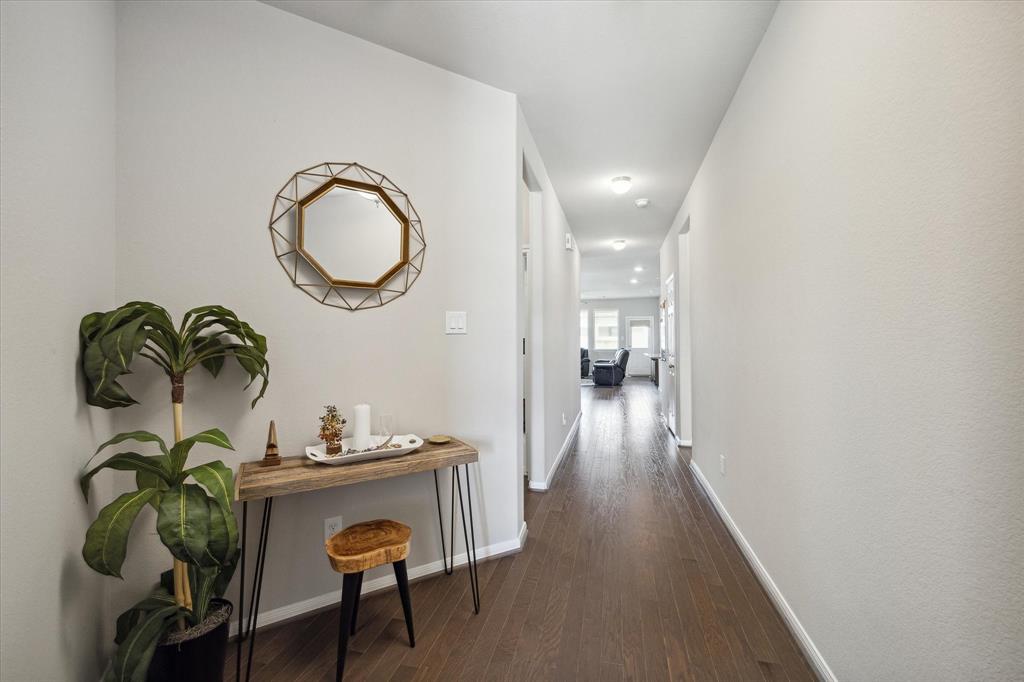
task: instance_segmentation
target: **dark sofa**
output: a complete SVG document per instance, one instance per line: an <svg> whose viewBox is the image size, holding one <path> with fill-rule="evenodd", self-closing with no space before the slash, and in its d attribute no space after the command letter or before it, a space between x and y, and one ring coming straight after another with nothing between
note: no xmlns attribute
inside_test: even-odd
<svg viewBox="0 0 1024 682"><path fill-rule="evenodd" d="M590 373L590 362L588 349L582 348L580 350L580 358L581 378L586 378Z"/></svg>

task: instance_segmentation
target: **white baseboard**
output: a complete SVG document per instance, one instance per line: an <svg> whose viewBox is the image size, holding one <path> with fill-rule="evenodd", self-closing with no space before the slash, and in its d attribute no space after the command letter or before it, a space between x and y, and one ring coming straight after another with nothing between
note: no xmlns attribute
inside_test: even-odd
<svg viewBox="0 0 1024 682"><path fill-rule="evenodd" d="M339 589L304 600L259 613L258 624L262 627L297 617L310 612L339 604L342 591ZM517 538L477 549L478 560L510 554L520 551L524 546L528 532L527 525L523 523ZM414 579L443 572L445 567L440 559L426 564L408 568L408 578ZM364 595L393 586L396 582L393 574L389 574L363 583L361 594ZM467 564L467 553L461 553L454 556L454 566ZM230 637L237 635L238 626L237 617L232 619L230 627Z"/></svg>
<svg viewBox="0 0 1024 682"><path fill-rule="evenodd" d="M582 416L582 412L578 412L554 463L544 480L529 480L528 486L531 491L545 491L549 489L553 479L561 464L566 454L571 450L577 439Z"/></svg>
<svg viewBox="0 0 1024 682"><path fill-rule="evenodd" d="M528 528L526 523L524 522L521 527L518 538L519 546L517 551L521 551L525 546L528 535ZM506 553L512 553L511 551Z"/></svg>
<svg viewBox="0 0 1024 682"><path fill-rule="evenodd" d="M677 438L677 446L682 447L692 447L692 440L681 440Z"/></svg>
<svg viewBox="0 0 1024 682"><path fill-rule="evenodd" d="M746 558L753 568L758 579L781 614L797 640L806 657L821 679L831 682L836 682L836 677L802 625L796 615L740 530L727 511L696 462L691 460L690 465L691 469Z"/></svg>

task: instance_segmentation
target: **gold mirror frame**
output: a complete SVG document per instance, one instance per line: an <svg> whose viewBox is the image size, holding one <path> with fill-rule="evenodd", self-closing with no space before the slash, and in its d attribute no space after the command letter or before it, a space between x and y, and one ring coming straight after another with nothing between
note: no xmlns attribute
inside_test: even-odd
<svg viewBox="0 0 1024 682"><path fill-rule="evenodd" d="M422 271L426 245L421 221L408 196L385 175L354 162L325 162L294 173L276 195L272 206L269 229L276 258L295 285L322 304L353 311L380 307L406 293ZM401 225L401 259L374 282L362 282L334 278L303 246L304 209L335 187L345 187L378 195Z"/></svg>

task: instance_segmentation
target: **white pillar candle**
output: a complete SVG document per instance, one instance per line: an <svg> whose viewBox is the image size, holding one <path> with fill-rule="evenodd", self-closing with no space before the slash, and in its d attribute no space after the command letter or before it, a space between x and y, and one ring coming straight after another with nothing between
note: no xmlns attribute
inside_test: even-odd
<svg viewBox="0 0 1024 682"><path fill-rule="evenodd" d="M363 450L370 447L371 412L371 408L369 404L356 404L353 409L354 418L353 427L353 447L358 450Z"/></svg>

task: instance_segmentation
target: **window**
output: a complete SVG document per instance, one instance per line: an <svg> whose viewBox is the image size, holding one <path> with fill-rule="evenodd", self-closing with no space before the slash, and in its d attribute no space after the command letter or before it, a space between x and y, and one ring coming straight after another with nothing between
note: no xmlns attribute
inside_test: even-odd
<svg viewBox="0 0 1024 682"><path fill-rule="evenodd" d="M618 310L594 310L594 332L595 342L594 347L598 350L615 350L619 348Z"/></svg>
<svg viewBox="0 0 1024 682"><path fill-rule="evenodd" d="M649 350L651 347L651 338L652 318L627 318L627 326L629 333L630 345L633 350Z"/></svg>
<svg viewBox="0 0 1024 682"><path fill-rule="evenodd" d="M580 310L580 349L589 349L589 335L588 312L587 310Z"/></svg>

